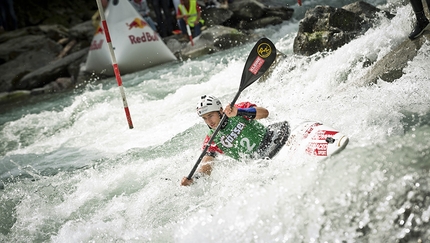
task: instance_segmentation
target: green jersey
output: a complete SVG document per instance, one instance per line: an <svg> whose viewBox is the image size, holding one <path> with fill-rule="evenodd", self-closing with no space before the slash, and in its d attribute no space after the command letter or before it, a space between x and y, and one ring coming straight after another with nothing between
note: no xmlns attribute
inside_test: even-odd
<svg viewBox="0 0 430 243"><path fill-rule="evenodd" d="M207 150L207 154L214 157L218 153L224 154L237 160L244 156L248 156L254 158L273 158L284 145L289 137L290 131L288 123L286 121L273 124L266 127L258 121L241 116L237 116L235 117L227 118L226 122L222 125L212 143ZM254 104L247 102L244 102L234 105L239 108L247 108L255 106ZM204 148L215 130L210 129L209 133L204 140Z"/></svg>
<svg viewBox="0 0 430 243"><path fill-rule="evenodd" d="M222 152L223 153L235 159L239 159L241 157L245 155L249 155L253 158L255 153L260 146L266 134L267 130L265 126L255 120L249 120L241 116L234 117L228 118L225 124L220 130L214 139L215 143ZM207 136L211 136L213 132L212 128Z"/></svg>

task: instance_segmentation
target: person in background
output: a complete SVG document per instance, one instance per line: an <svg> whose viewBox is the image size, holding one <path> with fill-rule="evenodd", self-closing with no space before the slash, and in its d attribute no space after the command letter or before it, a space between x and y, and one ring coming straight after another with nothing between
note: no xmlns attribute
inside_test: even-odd
<svg viewBox="0 0 430 243"><path fill-rule="evenodd" d="M97 10L93 15L91 19L92 19L92 24L96 30L98 28L101 20L100 14L101 13ZM101 0L101 3L104 10L106 10L106 9L108 5L108 0Z"/></svg>
<svg viewBox="0 0 430 243"><path fill-rule="evenodd" d="M7 30L16 30L18 27L18 23L13 4L13 0L0 0L0 15L1 19L0 24L0 29ZM11 21L11 25L8 24L8 16L9 16Z"/></svg>
<svg viewBox="0 0 430 243"><path fill-rule="evenodd" d="M415 26L413 30L409 35L409 39L413 40L417 38L426 30L430 30L430 26L429 21L426 16L425 13L423 5L422 0L410 0L413 10L416 16L417 21ZM426 0L427 6L430 11L430 0Z"/></svg>
<svg viewBox="0 0 430 243"><path fill-rule="evenodd" d="M156 28L155 24L149 15L150 11L147 4L146 0L131 0L131 4L136 10L144 19L150 26L153 30L157 32L157 28Z"/></svg>
<svg viewBox="0 0 430 243"><path fill-rule="evenodd" d="M2 18L3 20L2 14L0 11L0 33L3 33L5 30L3 26L3 21Z"/></svg>
<svg viewBox="0 0 430 243"><path fill-rule="evenodd" d="M157 20L157 24L159 28L159 32L161 36L161 37L165 37L169 36L173 34L173 18L170 11L170 4L171 0L153 0L152 4L153 4L154 11L156 15Z"/></svg>
<svg viewBox="0 0 430 243"><path fill-rule="evenodd" d="M215 97L203 95L197 105L197 113L204 121L209 128L209 132L204 141L204 147L209 142L210 138L220 123L220 129L201 161L200 167L192 179L185 177L181 180L181 186L188 186L192 184L194 180L204 175L210 175L212 170L212 165L217 154L224 154L234 159L239 160L245 156L253 158L273 158L285 144L289 136L290 132L289 126L287 122L281 122L266 126L257 121L259 119L267 118L269 114L268 110L262 107L259 107L249 102L242 102L237 104L232 107L228 105L223 109L220 100ZM223 114L227 115L227 119L221 124Z"/></svg>
<svg viewBox="0 0 430 243"><path fill-rule="evenodd" d="M204 23L204 21L201 17L201 10L199 5L198 5L196 0L181 0L181 4L179 4L176 18L179 20L180 29L181 29L183 35L188 35L186 25L188 24L192 30L193 31L192 36L195 37L200 35L201 33L201 29Z"/></svg>
<svg viewBox="0 0 430 243"><path fill-rule="evenodd" d="M228 9L228 5L229 1L227 0L220 0L220 6L219 7L221 8Z"/></svg>

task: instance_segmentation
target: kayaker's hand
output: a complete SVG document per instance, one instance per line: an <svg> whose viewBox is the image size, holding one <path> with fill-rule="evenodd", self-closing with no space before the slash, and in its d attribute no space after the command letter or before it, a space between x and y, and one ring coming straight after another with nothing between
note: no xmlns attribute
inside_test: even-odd
<svg viewBox="0 0 430 243"><path fill-rule="evenodd" d="M181 186L188 186L192 184L193 183L193 179L189 180L187 177L183 177L182 181L181 182Z"/></svg>
<svg viewBox="0 0 430 243"><path fill-rule="evenodd" d="M225 107L224 112L228 117L235 117L237 114L237 107L233 106L234 107L229 106L231 105L229 104Z"/></svg>

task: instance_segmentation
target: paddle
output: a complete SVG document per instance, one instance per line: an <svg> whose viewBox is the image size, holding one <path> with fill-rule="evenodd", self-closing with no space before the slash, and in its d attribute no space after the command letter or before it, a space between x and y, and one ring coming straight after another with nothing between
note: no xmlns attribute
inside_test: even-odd
<svg viewBox="0 0 430 243"><path fill-rule="evenodd" d="M274 45L270 40L266 38L261 38L255 45L251 51L246 61L242 75L241 81L239 89L230 105L233 106L236 102L241 92L261 77L270 67L276 58L276 49ZM228 117L224 114L219 124L209 140L191 171L187 177L188 180L190 180L207 151L210 145L213 141L219 130L221 126Z"/></svg>

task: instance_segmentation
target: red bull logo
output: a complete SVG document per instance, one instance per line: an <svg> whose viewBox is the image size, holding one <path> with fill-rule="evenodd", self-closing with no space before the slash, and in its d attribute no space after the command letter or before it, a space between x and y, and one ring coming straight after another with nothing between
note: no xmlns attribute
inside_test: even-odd
<svg viewBox="0 0 430 243"><path fill-rule="evenodd" d="M126 23L126 26L127 24L129 30L133 28L138 28L142 29L146 26L148 25L145 21L139 18L135 18L131 23Z"/></svg>
<svg viewBox="0 0 430 243"><path fill-rule="evenodd" d="M95 35L99 34L103 34L104 33L102 28L99 26L101 25L99 25L96 30L94 34Z"/></svg>
<svg viewBox="0 0 430 243"><path fill-rule="evenodd" d="M155 32L152 34L148 32L142 32L142 35L137 36L135 35L129 35L129 39L132 45L133 44L138 44L148 42L157 41L159 40L158 36ZM142 19L138 18L136 18L130 23L126 23L127 26L130 31L132 28L137 28L142 29L147 26L148 26L147 22Z"/></svg>
<svg viewBox="0 0 430 243"><path fill-rule="evenodd" d="M157 34L151 35L151 33L147 32L142 32L142 34L141 36L129 35L129 37L131 44L138 44L147 42L158 41L159 39Z"/></svg>

